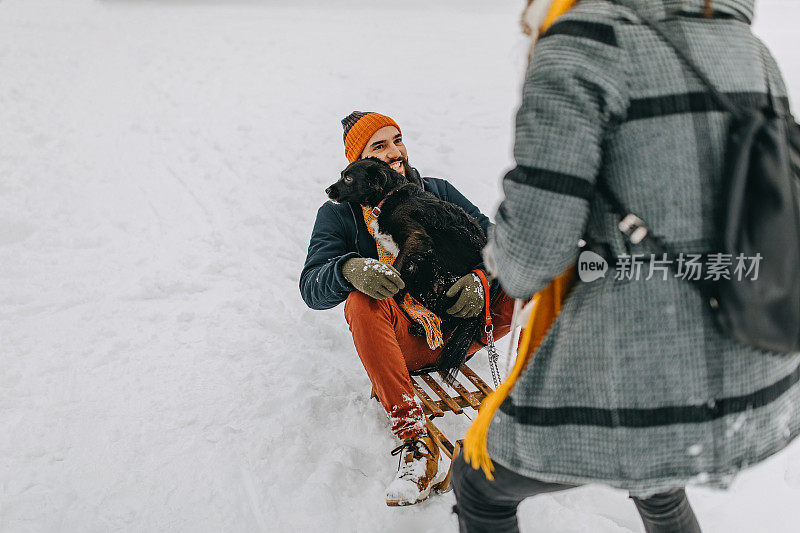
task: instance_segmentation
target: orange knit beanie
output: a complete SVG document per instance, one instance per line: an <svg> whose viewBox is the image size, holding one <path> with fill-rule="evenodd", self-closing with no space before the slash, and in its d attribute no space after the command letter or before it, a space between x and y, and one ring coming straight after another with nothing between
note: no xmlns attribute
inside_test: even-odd
<svg viewBox="0 0 800 533"><path fill-rule="evenodd" d="M386 126L394 126L400 131L399 127L394 120L389 117L373 112L366 112L354 111L341 121L344 129L343 137L345 148L345 155L349 162L354 162L359 158L370 138L380 129Z"/></svg>

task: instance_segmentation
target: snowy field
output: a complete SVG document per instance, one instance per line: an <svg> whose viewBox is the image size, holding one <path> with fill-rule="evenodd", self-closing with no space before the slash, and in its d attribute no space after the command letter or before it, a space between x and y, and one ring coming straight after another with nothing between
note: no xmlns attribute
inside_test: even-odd
<svg viewBox="0 0 800 533"><path fill-rule="evenodd" d="M382 495L398 464L384 413L374 401L339 307L322 313L306 309L296 288L313 221L324 192L344 165L340 119L354 109L379 111L393 116L403 128L411 162L425 175L448 177L487 214L495 214L501 174L511 165L512 123L528 46L517 25L523 0L283 1L168 1L0 0L0 532L64 532L146 531L389 532L456 531L452 493L410 508L388 509ZM800 443L740 476L730 492L690 489L690 497L706 532L792 532L800 529ZM641 532L643 527L624 493L597 486L525 501L520 511L523 532ZM800 51L795 34L800 8L796 0L762 0L755 29L771 45L792 89L792 102L800 106ZM466 424L448 419L448 431L464 431ZM484 352L478 366L486 376Z"/></svg>

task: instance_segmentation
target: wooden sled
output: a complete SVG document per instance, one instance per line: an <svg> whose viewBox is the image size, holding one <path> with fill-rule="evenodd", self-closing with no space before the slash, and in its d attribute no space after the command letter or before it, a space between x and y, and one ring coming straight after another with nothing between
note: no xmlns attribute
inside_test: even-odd
<svg viewBox="0 0 800 533"><path fill-rule="evenodd" d="M471 408L477 411L483 399L493 391L466 363L460 369L455 381L450 387L456 392L456 396L450 396L442 385L444 381L444 372L430 369L422 369L411 372L412 381L415 392L422 404L423 411L427 419L426 423L430 435L441 451L451 459L451 465L446 477L438 487L438 492L445 492L449 489L452 465L452 458L459 453L463 439L456 440L454 444L448 440L434 422L437 417L441 417L448 411L458 414L462 414L465 408ZM423 389L422 383L426 384L439 399L434 399ZM465 379L477 389L469 390L461 380ZM371 398L378 398L373 388ZM438 381L433 375L439 375Z"/></svg>

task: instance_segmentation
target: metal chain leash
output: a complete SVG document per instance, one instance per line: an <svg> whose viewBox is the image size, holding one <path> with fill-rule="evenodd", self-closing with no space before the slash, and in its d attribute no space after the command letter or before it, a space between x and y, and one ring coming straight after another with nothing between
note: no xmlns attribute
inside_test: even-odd
<svg viewBox="0 0 800 533"><path fill-rule="evenodd" d="M493 331L493 327L490 309L490 287L485 273L480 269L475 268L472 272L480 279L484 295L485 315L484 320L487 342L486 347L495 390L500 387L500 375L498 365L499 355L495 346Z"/></svg>
<svg viewBox="0 0 800 533"><path fill-rule="evenodd" d="M485 326L487 341L486 349L487 349L489 363L492 375L492 378L495 390L499 388L500 384L500 376L498 364L499 355L496 348L493 335L493 325L490 324Z"/></svg>

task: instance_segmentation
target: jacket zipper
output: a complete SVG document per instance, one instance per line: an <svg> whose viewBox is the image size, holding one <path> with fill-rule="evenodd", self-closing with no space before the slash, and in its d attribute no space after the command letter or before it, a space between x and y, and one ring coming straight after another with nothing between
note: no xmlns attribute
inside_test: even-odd
<svg viewBox="0 0 800 533"><path fill-rule="evenodd" d="M353 209L352 204L348 203L354 221L354 225L356 230L355 240L355 244L356 252L363 256L360 251L359 244L359 233L358 222L355 213Z"/></svg>

